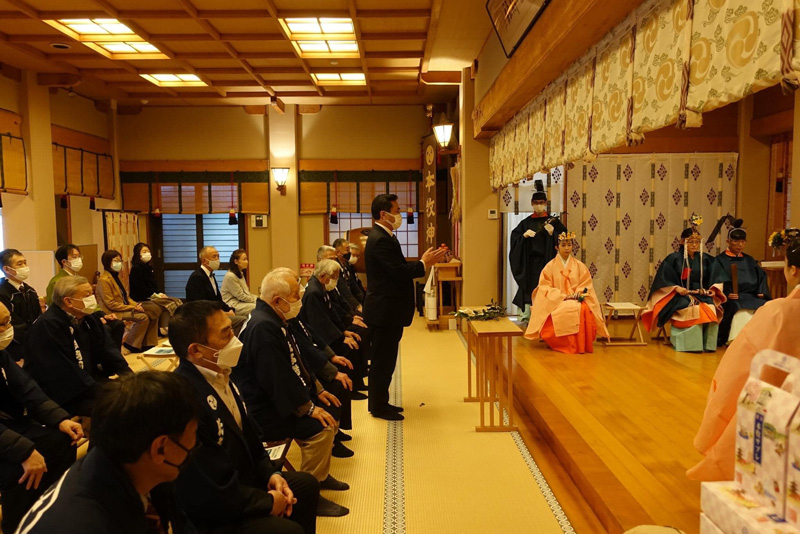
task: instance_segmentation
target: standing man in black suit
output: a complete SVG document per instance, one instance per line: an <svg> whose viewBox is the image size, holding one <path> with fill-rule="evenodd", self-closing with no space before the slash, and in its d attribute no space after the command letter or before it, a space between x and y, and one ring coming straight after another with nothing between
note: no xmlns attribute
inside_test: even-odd
<svg viewBox="0 0 800 534"><path fill-rule="evenodd" d="M425 276L426 269L444 258L445 251L431 248L424 253L419 261L407 262L394 232L402 225L402 215L395 194L380 194L373 201L370 209L375 222L367 240L365 251L367 282L367 291L364 304L364 317L372 332L371 365L369 372L369 410L373 416L392 421L403 420L402 408L389 404L389 388L395 368L399 343L405 327L411 324L414 312L414 294L413 279Z"/></svg>
<svg viewBox="0 0 800 534"><path fill-rule="evenodd" d="M200 267L192 273L187 281L185 288L186 296L185 301L191 301L206 300L217 301L222 304L222 310L229 316L235 334L238 334L247 318L235 315L235 310L226 304L222 299L214 272L220 268L220 255L216 248L211 246L205 246L199 252Z"/></svg>

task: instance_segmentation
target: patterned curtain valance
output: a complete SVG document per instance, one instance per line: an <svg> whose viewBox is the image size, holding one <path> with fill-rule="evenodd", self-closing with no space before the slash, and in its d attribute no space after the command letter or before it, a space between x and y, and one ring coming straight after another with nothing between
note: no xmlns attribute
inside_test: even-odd
<svg viewBox="0 0 800 534"><path fill-rule="evenodd" d="M490 184L495 189L518 182L548 167L586 161L620 146L642 143L646 133L675 123L680 127L702 126L702 113L742 99L755 92L780 83L787 90L800 86L800 19L794 15L799 0L646 0L567 70L563 76L548 86L497 133L490 143Z"/></svg>

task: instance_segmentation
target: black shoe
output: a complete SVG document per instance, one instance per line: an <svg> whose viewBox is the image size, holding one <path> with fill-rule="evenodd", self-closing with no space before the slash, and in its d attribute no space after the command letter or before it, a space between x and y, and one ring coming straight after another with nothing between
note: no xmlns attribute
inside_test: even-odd
<svg viewBox="0 0 800 534"><path fill-rule="evenodd" d="M327 478L320 482L320 489L340 491L348 490L350 487L347 483L337 480L333 476L329 474Z"/></svg>
<svg viewBox="0 0 800 534"><path fill-rule="evenodd" d="M368 396L360 391L356 390L351 392L350 395L351 400L364 400L368 398Z"/></svg>
<svg viewBox="0 0 800 534"><path fill-rule="evenodd" d="M383 419L389 421L400 421L404 420L404 416L399 413L389 409L383 409L385 410L371 412L371 415L374 417Z"/></svg>
<svg viewBox="0 0 800 534"><path fill-rule="evenodd" d="M339 431L336 436L337 440L341 442L345 442L353 440L352 436L345 433L341 431Z"/></svg>
<svg viewBox="0 0 800 534"><path fill-rule="evenodd" d="M404 411L404 408L402 407L397 406L389 404L388 404L387 408L396 412L399 413Z"/></svg>
<svg viewBox="0 0 800 534"><path fill-rule="evenodd" d="M316 515L322 517L339 517L347 515L349 513L349 509L343 506L337 504L329 500L322 496L319 497Z"/></svg>
<svg viewBox="0 0 800 534"><path fill-rule="evenodd" d="M133 347L133 346L127 343L123 343L123 347L125 348L132 353L137 354L144 352L145 351L141 348Z"/></svg>
<svg viewBox="0 0 800 534"><path fill-rule="evenodd" d="M354 456L354 452L345 446L343 443L339 442L334 444L332 450L332 456L339 458L348 458Z"/></svg>

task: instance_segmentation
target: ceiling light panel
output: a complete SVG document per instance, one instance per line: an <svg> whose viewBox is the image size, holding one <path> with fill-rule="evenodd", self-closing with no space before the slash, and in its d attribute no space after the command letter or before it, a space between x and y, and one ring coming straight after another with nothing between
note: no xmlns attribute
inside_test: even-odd
<svg viewBox="0 0 800 534"><path fill-rule="evenodd" d="M73 19L43 20L47 24L97 52L109 59L116 60L145 59L169 59L158 48L147 42L127 26L116 19L105 18L90 19Z"/></svg>
<svg viewBox="0 0 800 534"><path fill-rule="evenodd" d="M312 73L312 77L317 85L328 86L362 86L366 85L365 75L362 73Z"/></svg>
<svg viewBox="0 0 800 534"><path fill-rule="evenodd" d="M177 74L140 74L141 77L160 87L207 87L206 83L202 81L199 77L193 74L175 73Z"/></svg>

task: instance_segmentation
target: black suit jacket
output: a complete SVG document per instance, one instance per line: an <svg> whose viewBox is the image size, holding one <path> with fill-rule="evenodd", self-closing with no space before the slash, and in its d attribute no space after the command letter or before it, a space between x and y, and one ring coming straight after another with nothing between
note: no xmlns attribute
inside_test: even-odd
<svg viewBox="0 0 800 534"><path fill-rule="evenodd" d="M14 328L14 338L11 344L6 349L15 361L24 359L26 355L26 340L29 328L42 313L38 295L32 287L23 283L19 289L15 288L8 279L3 279L0 283L0 300L6 307L11 315L11 323Z"/></svg>
<svg viewBox="0 0 800 534"><path fill-rule="evenodd" d="M221 303L225 312L234 310L224 302L220 294L218 283L214 277L214 281L217 291L215 292L211 285L210 280L203 268L199 268L190 275L185 287L186 295L185 301L189 301L206 300L217 301Z"/></svg>
<svg viewBox="0 0 800 534"><path fill-rule="evenodd" d="M58 424L70 416L47 396L33 379L13 361L7 351L0 351L0 367L2 374L0 381L0 411L3 415L0 419L0 459L6 462L21 463L30 456L35 447L33 442L10 427L18 428L26 423L31 425L40 424L56 429Z"/></svg>
<svg viewBox="0 0 800 534"><path fill-rule="evenodd" d="M257 512L269 515L274 501L267 489L269 478L275 473L280 471L280 465L270 460L264 449L259 428L249 415L232 379L230 384L242 418L242 429L238 426L233 416L217 393L197 368L186 359L181 359L179 366L174 372L189 379L195 392L199 410L197 437L200 447L189 465L181 473L176 482L178 499L192 522L199 528L222 525L236 522L244 515Z"/></svg>
<svg viewBox="0 0 800 534"><path fill-rule="evenodd" d="M316 277L311 276L302 299L303 303L300 313L300 319L306 324L311 326L326 344L330 345L343 339L346 326L335 309L330 296L332 292L327 292L322 284Z"/></svg>
<svg viewBox="0 0 800 534"><path fill-rule="evenodd" d="M56 532L67 534L140 534L148 531L143 503L126 472L116 465L99 449L95 447L83 458L75 463L60 480L53 484L50 488L31 509L20 524L20 530L32 534L46 534ZM162 526L171 525L173 534L197 533L176 504L172 483L162 483L150 491L150 500L159 515Z"/></svg>
<svg viewBox="0 0 800 534"><path fill-rule="evenodd" d="M96 386L96 380L108 378L116 374L124 374L132 372L98 316L93 314L84 317L76 324L72 323L72 318L58 306L53 305L30 326L27 342L28 353L24 367L52 400L62 406ZM69 328L82 330L75 335L86 341L80 346L83 359L83 369L77 363L73 335Z"/></svg>
<svg viewBox="0 0 800 534"><path fill-rule="evenodd" d="M406 261L400 245L395 238L379 225L375 224L369 234L365 249L365 257L367 280L367 291L364 304L364 318L366 323L371 326L396 327L409 326L413 320L415 298L413 280L425 275L425 267L421 261L410 263Z"/></svg>

